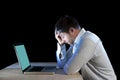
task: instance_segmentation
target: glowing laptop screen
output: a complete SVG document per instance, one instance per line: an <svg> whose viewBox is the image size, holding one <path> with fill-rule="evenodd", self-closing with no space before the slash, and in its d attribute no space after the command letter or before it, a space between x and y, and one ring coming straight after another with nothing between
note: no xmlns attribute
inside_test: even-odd
<svg viewBox="0 0 120 80"><path fill-rule="evenodd" d="M22 66L22 70L26 69L30 64L27 54L26 50L24 45L17 45L13 46L15 47L16 54L19 60L19 64Z"/></svg>

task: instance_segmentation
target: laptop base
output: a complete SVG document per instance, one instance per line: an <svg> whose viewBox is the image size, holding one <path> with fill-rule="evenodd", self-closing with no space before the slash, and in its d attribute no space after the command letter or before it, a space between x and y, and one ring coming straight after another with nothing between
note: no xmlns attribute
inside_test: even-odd
<svg viewBox="0 0 120 80"><path fill-rule="evenodd" d="M54 75L56 73L54 72L24 72L25 75Z"/></svg>
<svg viewBox="0 0 120 80"><path fill-rule="evenodd" d="M26 74L31 75L29 74L34 75L38 75L36 74L41 75L54 75L56 71L56 66L46 66L42 67L38 66L31 66L30 69L29 69L25 71L24 70L24 74Z"/></svg>

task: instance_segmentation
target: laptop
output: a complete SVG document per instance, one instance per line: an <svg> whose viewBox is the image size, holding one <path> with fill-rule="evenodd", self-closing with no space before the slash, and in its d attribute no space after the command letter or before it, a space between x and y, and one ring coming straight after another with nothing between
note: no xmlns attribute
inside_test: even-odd
<svg viewBox="0 0 120 80"><path fill-rule="evenodd" d="M18 61L19 64L24 75L25 74L34 74L47 75L51 75L55 74L56 68L56 66L35 66L31 65L28 57L26 49L24 44L20 43L22 44L15 44L13 45L15 50L15 51Z"/></svg>

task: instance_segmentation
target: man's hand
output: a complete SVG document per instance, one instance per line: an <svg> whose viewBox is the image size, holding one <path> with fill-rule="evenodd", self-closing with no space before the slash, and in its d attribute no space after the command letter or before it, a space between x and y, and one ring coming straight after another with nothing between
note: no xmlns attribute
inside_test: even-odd
<svg viewBox="0 0 120 80"><path fill-rule="evenodd" d="M57 43L57 52L58 50L57 54L61 60L62 57L61 50L61 47L59 43Z"/></svg>
<svg viewBox="0 0 120 80"><path fill-rule="evenodd" d="M55 31L55 37L60 45L64 44L64 42L61 37L60 34L60 32L59 31Z"/></svg>
<svg viewBox="0 0 120 80"><path fill-rule="evenodd" d="M60 59L64 59L64 58L66 55L66 49L65 44L61 46L58 42L57 44L57 55Z"/></svg>

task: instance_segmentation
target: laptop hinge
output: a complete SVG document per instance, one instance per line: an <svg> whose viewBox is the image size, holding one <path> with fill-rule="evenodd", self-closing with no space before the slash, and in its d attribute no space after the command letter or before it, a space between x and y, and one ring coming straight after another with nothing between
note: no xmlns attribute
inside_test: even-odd
<svg viewBox="0 0 120 80"><path fill-rule="evenodd" d="M30 64L26 69L23 70L23 72L28 71L30 71L28 70L32 67L31 66Z"/></svg>

